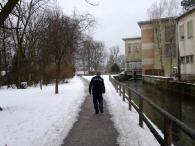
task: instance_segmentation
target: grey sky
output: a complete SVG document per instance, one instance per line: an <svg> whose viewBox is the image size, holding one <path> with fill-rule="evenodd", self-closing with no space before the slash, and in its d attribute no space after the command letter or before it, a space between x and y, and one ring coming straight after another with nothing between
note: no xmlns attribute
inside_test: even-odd
<svg viewBox="0 0 195 146"><path fill-rule="evenodd" d="M101 0L90 0L91 2L95 1L99 3L99 5L94 7L86 3L85 0L57 0L59 5L67 15L72 14L73 10L77 9L80 13L84 13L88 12L92 14L96 18L97 24L93 32L94 39L97 40L104 41L107 48L109 48L115 45L119 45L120 48L122 53L124 53L124 45L122 39L123 38L129 37L140 36L140 30L138 24L137 26L137 21L144 20L148 19L147 12L147 8L151 7L149 6L156 0Z"/></svg>

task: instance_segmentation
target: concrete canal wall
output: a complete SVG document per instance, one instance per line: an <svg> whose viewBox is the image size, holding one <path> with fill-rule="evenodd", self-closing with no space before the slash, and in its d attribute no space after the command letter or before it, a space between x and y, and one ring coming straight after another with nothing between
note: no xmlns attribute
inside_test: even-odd
<svg viewBox="0 0 195 146"><path fill-rule="evenodd" d="M151 84L156 86L156 87L175 92L179 94L183 94L195 97L195 84L183 82L175 81L174 78L170 77L166 77L154 76L143 75L142 78L144 83L146 83Z"/></svg>
<svg viewBox="0 0 195 146"><path fill-rule="evenodd" d="M160 82L163 82L168 83L169 81L173 81L174 78L170 77L157 76L143 75L142 74L142 78L143 82L156 85L157 84Z"/></svg>

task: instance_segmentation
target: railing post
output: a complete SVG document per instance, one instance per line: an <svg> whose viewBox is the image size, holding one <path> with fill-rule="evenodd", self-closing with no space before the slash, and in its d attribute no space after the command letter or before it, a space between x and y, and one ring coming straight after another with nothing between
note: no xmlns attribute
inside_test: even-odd
<svg viewBox="0 0 195 146"><path fill-rule="evenodd" d="M119 84L119 94L121 97L121 84Z"/></svg>
<svg viewBox="0 0 195 146"><path fill-rule="evenodd" d="M140 127L144 128L143 127L143 99L139 97L139 123Z"/></svg>
<svg viewBox="0 0 195 146"><path fill-rule="evenodd" d="M164 140L167 145L167 146L171 146L172 144L172 121L166 117L164 117Z"/></svg>
<svg viewBox="0 0 195 146"><path fill-rule="evenodd" d="M125 85L123 85L123 101L125 101Z"/></svg>
<svg viewBox="0 0 195 146"><path fill-rule="evenodd" d="M129 110L132 110L131 105L131 101L130 103L131 99L131 91L132 90L128 89L129 102Z"/></svg>

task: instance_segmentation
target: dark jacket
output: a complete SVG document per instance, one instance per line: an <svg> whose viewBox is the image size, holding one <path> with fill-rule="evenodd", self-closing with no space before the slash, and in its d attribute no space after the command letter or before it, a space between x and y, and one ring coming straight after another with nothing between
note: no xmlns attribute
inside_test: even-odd
<svg viewBox="0 0 195 146"><path fill-rule="evenodd" d="M96 75L96 76L92 78L90 83L89 86L89 91L90 95L92 90L92 94L100 94L105 93L105 87L103 78L99 77L101 76Z"/></svg>

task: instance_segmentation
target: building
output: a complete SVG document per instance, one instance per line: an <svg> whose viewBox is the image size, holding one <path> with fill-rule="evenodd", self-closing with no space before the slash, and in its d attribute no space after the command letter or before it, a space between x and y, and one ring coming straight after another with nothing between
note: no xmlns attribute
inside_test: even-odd
<svg viewBox="0 0 195 146"><path fill-rule="evenodd" d="M142 21L138 22L139 27L140 25L141 33L141 42L142 54L143 70L143 74L146 75L152 75L169 76L173 76L174 70L177 66L178 62L177 56L176 41L176 19L173 17L169 18L164 18L146 21Z"/></svg>
<svg viewBox="0 0 195 146"><path fill-rule="evenodd" d="M154 69L154 30L153 26L150 21L141 21L143 22L138 22L139 25L141 30L141 41L142 57L143 73L144 74L146 74L147 71L150 70Z"/></svg>
<svg viewBox="0 0 195 146"><path fill-rule="evenodd" d="M192 8L177 18L178 24L178 40L180 57L180 61L181 65L180 64L181 70L181 78L187 80L195 80L195 64L194 60L195 52L195 7L192 7Z"/></svg>
<svg viewBox="0 0 195 146"><path fill-rule="evenodd" d="M135 72L137 76L142 74L142 60L141 56L142 58L141 51L141 37L135 37L133 38L124 38L123 40L125 43L125 51L126 65L125 70L127 74L129 74L133 75Z"/></svg>

